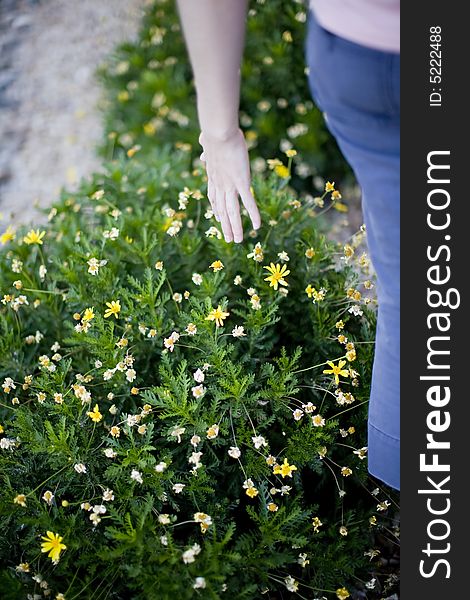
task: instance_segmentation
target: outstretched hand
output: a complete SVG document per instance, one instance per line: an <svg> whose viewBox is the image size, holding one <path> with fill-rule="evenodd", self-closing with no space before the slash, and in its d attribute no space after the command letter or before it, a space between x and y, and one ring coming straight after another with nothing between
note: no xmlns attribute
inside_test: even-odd
<svg viewBox="0 0 470 600"><path fill-rule="evenodd" d="M250 190L251 178L247 147L243 133L239 127L233 133L222 138L204 132L200 133L199 142L204 149L200 157L205 164L208 180L208 197L215 217L221 223L222 229L226 242L234 241L239 244L243 239L243 233L238 195L250 217L254 229L259 229L261 222L261 217L255 200Z"/></svg>

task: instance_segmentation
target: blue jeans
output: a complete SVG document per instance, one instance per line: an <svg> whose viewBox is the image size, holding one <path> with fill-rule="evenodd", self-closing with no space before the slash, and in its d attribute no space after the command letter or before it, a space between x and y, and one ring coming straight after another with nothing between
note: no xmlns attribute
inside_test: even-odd
<svg viewBox="0 0 470 600"><path fill-rule="evenodd" d="M321 27L310 9L305 50L309 73L310 90L317 105L324 113L327 125L354 172L362 190L362 207L370 258L377 276L378 315L368 421L368 471L397 490L400 486L400 466L399 451L400 429L400 372L399 368L400 320L400 55L368 48L337 36Z"/></svg>

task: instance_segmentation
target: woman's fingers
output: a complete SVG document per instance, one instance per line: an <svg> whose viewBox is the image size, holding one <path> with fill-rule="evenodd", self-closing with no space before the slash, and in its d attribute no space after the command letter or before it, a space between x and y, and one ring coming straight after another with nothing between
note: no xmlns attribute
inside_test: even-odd
<svg viewBox="0 0 470 600"><path fill-rule="evenodd" d="M225 193L221 190L216 190L216 207L219 215L223 233L225 238L225 242L230 242L233 240L233 236L229 218L227 212L225 201Z"/></svg>
<svg viewBox="0 0 470 600"><path fill-rule="evenodd" d="M219 219L216 207L215 196L215 189L213 184L212 183L211 179L208 179L208 190L207 194L209 201L211 205L212 211L217 221L221 220Z"/></svg>
<svg viewBox="0 0 470 600"><path fill-rule="evenodd" d="M230 191L225 193L225 203L229 220L230 222L234 241L238 243L242 242L243 238L243 232L238 195L234 189Z"/></svg>
<svg viewBox="0 0 470 600"><path fill-rule="evenodd" d="M253 228L255 230L259 228L261 224L261 218L258 207L249 187L250 186L244 186L239 189L239 192L242 202L248 213L252 222Z"/></svg>
<svg viewBox="0 0 470 600"><path fill-rule="evenodd" d="M261 225L261 217L255 200L250 190L251 177L247 149L243 134L240 129L237 135L225 140L204 136L201 131L199 142L203 147L203 151L200 156L205 165L208 183L208 197L216 220L221 223L223 234L227 242L234 241L239 244L243 239L243 231L240 208L239 196L250 217L254 230L258 229Z"/></svg>
<svg viewBox="0 0 470 600"><path fill-rule="evenodd" d="M208 197L216 220L221 223L224 236L227 242L236 241L234 242L239 243L243 241L243 228L238 197L238 193L242 200L243 204L247 210L255 230L259 228L261 224L261 217L255 200L248 186L242 187L243 192L237 192L234 188L229 191L225 191L221 188L218 190L210 177L208 183Z"/></svg>

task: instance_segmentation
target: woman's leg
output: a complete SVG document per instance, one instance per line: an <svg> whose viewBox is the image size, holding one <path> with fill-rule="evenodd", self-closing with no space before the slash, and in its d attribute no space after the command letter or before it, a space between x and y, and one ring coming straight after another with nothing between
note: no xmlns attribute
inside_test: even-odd
<svg viewBox="0 0 470 600"><path fill-rule="evenodd" d="M371 473L396 489L400 487L399 453L400 421L399 399L400 395L399 349L400 339L400 228L400 156L399 55L370 49L338 37L321 28L310 12L306 45L310 88L317 103L324 112L327 124L344 155L352 167L362 190L362 206L370 257L377 276L378 316L368 423L368 468Z"/></svg>

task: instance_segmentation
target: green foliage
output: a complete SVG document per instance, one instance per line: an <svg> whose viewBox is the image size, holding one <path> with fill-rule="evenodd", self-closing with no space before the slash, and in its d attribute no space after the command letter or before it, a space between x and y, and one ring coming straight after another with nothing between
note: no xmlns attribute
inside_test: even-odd
<svg viewBox="0 0 470 600"><path fill-rule="evenodd" d="M388 528L387 491L378 490L366 471L366 421L376 317L368 258L356 252L365 234L358 231L347 249L329 240L318 225L329 191L318 200L298 198L291 159L287 162L288 177L275 171L255 175L252 183L263 224L252 232L245 209L241 212L246 239L240 244L226 244L205 198L206 177L193 163L195 123L191 82L173 7L161 1L147 11L138 45L126 44L104 76L112 98L126 86L130 96L121 95L107 107L108 130L119 132L115 142L126 148L138 143L131 153L115 152L102 170L52 206L44 232L9 229L1 235L0 376L0 588L6 600L20 598L156 600L200 598L278 598L294 587L301 598L336 597L336 589L346 586L352 595L371 574L370 550L374 547L374 531ZM301 4L272 2L254 4L249 20L248 61L244 66L246 94L241 107L258 135L253 151L275 155L282 129L300 120L316 131L318 112L307 104L300 83ZM47 531L60 535L65 546L54 559L40 549ZM325 146L303 148L301 135L294 142L311 163L325 155ZM288 267L284 281L275 286L268 266ZM284 109L274 107L283 89L290 109ZM326 371L344 361L339 381ZM286 64L295 64L296 77L286 77ZM256 48L261 29L272 32ZM156 127L156 136L142 128L151 121ZM271 110L256 105L270 98ZM254 84L259 75L266 89Z"/></svg>
<svg viewBox="0 0 470 600"><path fill-rule="evenodd" d="M329 594L369 568L363 554L373 543L369 522L381 498L372 497L365 462L352 452L365 446L365 428L375 321L374 300L354 293L368 275L364 256L341 261L342 249L314 228L316 212L309 204L292 205L296 194L276 175L254 177L253 185L264 225L241 244L225 244L204 201L205 180L199 171L188 174L186 153L164 150L114 161L72 195L65 193L51 211L42 244L25 242L26 231L18 230L0 255L3 300L0 315L4 336L0 368L2 378L0 475L3 483L0 493L3 577L37 591L41 585L31 577L39 572L53 591L68 598L149 598L192 597L195 584L203 597L251 598L266 590L280 590L294 577L301 589ZM346 346L337 339L342 332L357 351L338 387L325 371L327 361L345 360ZM60 534L66 546L56 566L39 548L46 531ZM267 280L269 263L287 264L290 272L277 290ZM227 313L220 326L207 317L218 307ZM339 527L352 522L357 534L340 535ZM182 558L193 546L198 550L188 563ZM311 520L318 516L323 522L316 533ZM105 311L119 301L117 315ZM275 473L286 462L294 470ZM28 572L18 572L20 563L29 563ZM342 475L342 467L349 467L353 475ZM301 567L299 554L311 561Z"/></svg>

